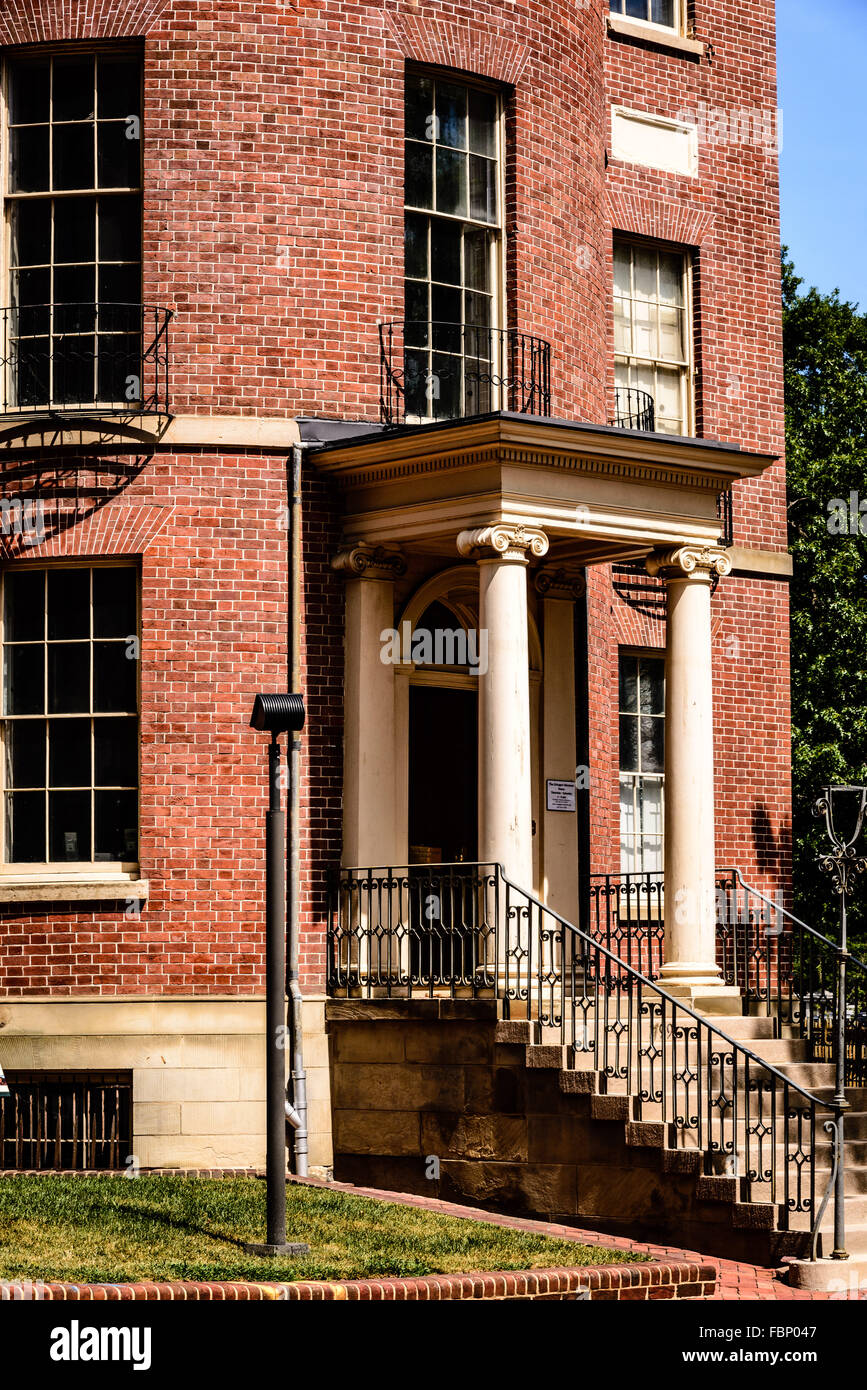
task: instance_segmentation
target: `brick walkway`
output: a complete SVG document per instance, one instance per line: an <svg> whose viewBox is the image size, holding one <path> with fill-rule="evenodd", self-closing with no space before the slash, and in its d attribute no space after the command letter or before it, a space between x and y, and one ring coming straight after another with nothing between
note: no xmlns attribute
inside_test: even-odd
<svg viewBox="0 0 867 1390"><path fill-rule="evenodd" d="M589 1245L600 1245L612 1250L645 1253L660 1261L714 1264L719 1270L718 1288L713 1301L762 1300L824 1301L843 1296L801 1290L790 1287L779 1278L776 1269L725 1259L671 1246L654 1244L548 1222L501 1215L436 1199L363 1187L311 1178L303 1179L293 1177L289 1180L424 1209L560 1239L574 1240Z"/></svg>

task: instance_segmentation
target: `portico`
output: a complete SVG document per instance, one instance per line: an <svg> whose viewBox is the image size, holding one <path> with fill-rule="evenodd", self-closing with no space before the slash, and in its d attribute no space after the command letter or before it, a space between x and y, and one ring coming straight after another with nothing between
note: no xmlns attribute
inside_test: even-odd
<svg viewBox="0 0 867 1390"><path fill-rule="evenodd" d="M345 548L333 563L346 581L346 648L343 864L362 868L411 864L407 820L407 690L414 680L435 676L384 656L383 637L408 610L395 591L413 565L422 564L430 594L440 573L464 594L461 602L440 591L450 609L484 636L488 660L472 674L441 670L439 676L477 689L478 862L501 864L507 877L573 921L579 884L573 821L546 810L543 783L575 779L575 697L572 607L587 565L638 560L665 582L667 597L665 807L665 987L688 1001L726 992L714 956L714 796L710 594L732 567L720 540L717 500L736 479L759 475L773 459L715 443L505 414L390 432L335 443L316 452L316 464L345 497ZM409 603L419 621L426 610L421 600Z"/></svg>

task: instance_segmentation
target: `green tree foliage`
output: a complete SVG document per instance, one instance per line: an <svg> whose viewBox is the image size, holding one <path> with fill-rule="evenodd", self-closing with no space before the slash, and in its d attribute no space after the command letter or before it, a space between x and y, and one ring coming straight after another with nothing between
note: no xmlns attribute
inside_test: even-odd
<svg viewBox="0 0 867 1390"><path fill-rule="evenodd" d="M789 542L794 561L792 592L793 822L795 911L818 929L836 937L838 914L828 878L817 869L816 858L826 838L811 810L823 784L867 781L867 315L835 293L825 296L812 287L805 292L785 249L782 268L788 480ZM860 879L854 894L850 923L861 954L867 941L867 878Z"/></svg>

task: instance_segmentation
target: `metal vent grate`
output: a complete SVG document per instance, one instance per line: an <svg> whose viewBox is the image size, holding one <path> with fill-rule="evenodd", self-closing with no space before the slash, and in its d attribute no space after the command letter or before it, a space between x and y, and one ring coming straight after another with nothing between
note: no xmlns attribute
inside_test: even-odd
<svg viewBox="0 0 867 1390"><path fill-rule="evenodd" d="M132 1149L132 1073L30 1072L6 1072L10 1095L0 1099L0 1170L123 1170Z"/></svg>

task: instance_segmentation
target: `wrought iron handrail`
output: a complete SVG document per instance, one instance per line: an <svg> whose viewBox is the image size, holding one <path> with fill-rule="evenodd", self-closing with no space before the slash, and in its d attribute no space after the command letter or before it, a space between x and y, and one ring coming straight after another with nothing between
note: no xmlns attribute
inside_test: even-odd
<svg viewBox="0 0 867 1390"><path fill-rule="evenodd" d="M674 996L599 939L572 924L508 878L499 864L460 864L340 869L328 914L327 945L328 989L367 996L417 991L499 995L507 1017L523 1017L557 1037L571 1069L583 1064L605 1078L608 1089L622 1085L633 1101L635 1118L663 1122L680 1144L698 1149L711 1169L721 1161L753 1188L767 1188L767 1200L777 1207L781 1229L791 1229L795 1215L808 1238L817 1214L817 1121L841 1135L841 1107L814 1094ZM842 1222L845 1176L841 1160L834 1182L838 1222Z"/></svg>
<svg viewBox="0 0 867 1390"><path fill-rule="evenodd" d="M738 869L729 870L723 886L734 890L736 905L738 888L743 891L745 912L739 906L728 915L752 925L761 924L766 930L747 944L753 964L748 998L764 1006L768 1015L797 1029L799 1036L807 1041L812 1060L829 1062L833 1059L840 949L838 944L801 920L781 903L775 903L760 890L747 883ZM845 1047L847 1086L867 1087L867 963L847 950L846 956ZM750 899L757 899L763 906L758 912L750 907ZM783 920L791 924L789 932L782 929ZM737 982L728 971L725 976L730 983Z"/></svg>
<svg viewBox="0 0 867 1390"><path fill-rule="evenodd" d="M656 410L654 398L651 394L638 388L624 387L615 387L615 409L613 417L609 419L609 424L618 428L652 432L656 431Z"/></svg>
<svg viewBox="0 0 867 1390"><path fill-rule="evenodd" d="M551 406L550 371L551 345L542 338L513 329L438 321L392 321L379 324L380 369L380 415L385 426L397 426L410 418L414 422L466 418L500 410L533 415L549 415Z"/></svg>
<svg viewBox="0 0 867 1390"><path fill-rule="evenodd" d="M0 415L15 416L54 413L169 414L169 325L174 313L169 309L140 303L90 302L19 305L0 308Z"/></svg>

